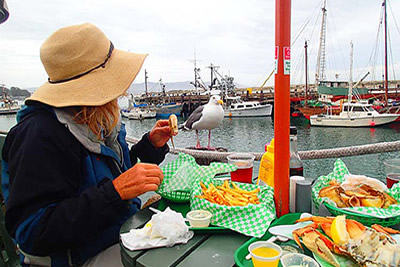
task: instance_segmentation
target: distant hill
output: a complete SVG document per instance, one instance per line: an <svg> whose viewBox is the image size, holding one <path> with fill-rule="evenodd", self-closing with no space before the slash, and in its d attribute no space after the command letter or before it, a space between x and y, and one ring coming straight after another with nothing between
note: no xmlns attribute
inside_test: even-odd
<svg viewBox="0 0 400 267"><path fill-rule="evenodd" d="M28 92L32 93L39 87L32 87L30 88L25 88L25 90L30 91Z"/></svg>
<svg viewBox="0 0 400 267"><path fill-rule="evenodd" d="M194 89L194 86L190 84L190 81L184 81L182 82L170 82L165 83L165 87L166 91L177 90L187 90ZM145 86L144 82L142 83L133 83L128 90L128 92L134 94L134 95L139 94L141 94L145 92ZM161 92L162 90L160 85L159 82L148 82L148 91L151 92ZM25 88L25 90L30 91L28 92L32 93L39 87L31 87L29 88ZM235 85L239 88L243 88L247 86L245 86L238 84ZM206 84L207 86L210 84Z"/></svg>
<svg viewBox="0 0 400 267"><path fill-rule="evenodd" d="M187 90L194 89L194 86L189 82L191 81L185 81L183 82L175 82L165 83L165 89L166 91L177 90ZM140 94L145 92L145 84L143 83L133 83L129 89L128 90L129 93L133 93L135 95ZM160 84L157 82L148 82L148 92L161 92L162 90ZM237 84L235 84L237 88L244 88L245 86ZM209 83L205 85L209 86Z"/></svg>
<svg viewBox="0 0 400 267"><path fill-rule="evenodd" d="M5 94L14 98L25 98L30 96L31 94L32 93L25 89L21 89L17 87L11 87L10 89L6 88L4 88L4 90ZM1 93L2 95L2 92Z"/></svg>
<svg viewBox="0 0 400 267"><path fill-rule="evenodd" d="M185 81L183 82L177 82L165 83L165 89L166 91L175 90L186 90L195 88L190 84L190 82L189 81ZM145 83L133 83L128 90L129 93L138 94L144 93L145 91ZM162 90L160 84L155 82L148 82L148 92L161 92Z"/></svg>

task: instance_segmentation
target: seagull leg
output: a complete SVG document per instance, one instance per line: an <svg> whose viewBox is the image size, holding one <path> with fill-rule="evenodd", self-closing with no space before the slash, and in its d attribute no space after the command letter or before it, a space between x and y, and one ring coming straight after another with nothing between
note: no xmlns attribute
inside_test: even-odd
<svg viewBox="0 0 400 267"><path fill-rule="evenodd" d="M216 150L216 149L210 146L211 131L212 130L209 130L208 139L208 144L207 149L210 150Z"/></svg>
<svg viewBox="0 0 400 267"><path fill-rule="evenodd" d="M196 129L197 142L196 147L197 148L201 148L201 147L198 134L198 130Z"/></svg>

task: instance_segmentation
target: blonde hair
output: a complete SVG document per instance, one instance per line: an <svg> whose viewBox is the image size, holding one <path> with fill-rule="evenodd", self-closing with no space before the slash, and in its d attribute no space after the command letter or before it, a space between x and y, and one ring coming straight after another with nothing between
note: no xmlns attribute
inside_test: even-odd
<svg viewBox="0 0 400 267"><path fill-rule="evenodd" d="M78 123L84 124L88 126L95 135L97 136L98 140L102 140L105 137L110 135L113 129L117 124L119 119L119 115L120 109L118 104L117 99L115 99L101 106L83 106L75 112L74 120Z"/></svg>

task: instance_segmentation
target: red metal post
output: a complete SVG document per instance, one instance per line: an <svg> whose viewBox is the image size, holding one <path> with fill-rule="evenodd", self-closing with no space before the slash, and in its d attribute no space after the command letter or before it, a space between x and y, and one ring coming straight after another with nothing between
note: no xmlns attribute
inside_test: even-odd
<svg viewBox="0 0 400 267"><path fill-rule="evenodd" d="M274 182L275 186L274 197L277 215L279 217L289 212L289 165L290 149L289 145L290 125L290 35L291 13L291 0L276 0L275 37L275 50L277 53L277 61L276 65L277 71L275 75L274 124L274 136L275 140L274 159L275 164L274 171Z"/></svg>

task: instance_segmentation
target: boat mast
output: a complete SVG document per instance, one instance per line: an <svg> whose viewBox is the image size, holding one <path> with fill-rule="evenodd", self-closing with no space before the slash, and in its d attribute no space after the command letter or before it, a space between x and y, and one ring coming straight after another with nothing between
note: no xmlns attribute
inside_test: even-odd
<svg viewBox="0 0 400 267"><path fill-rule="evenodd" d="M307 41L305 41L305 47L304 45L305 51L305 107L309 106L308 105L307 103L308 93L308 61L307 50L308 44L307 46Z"/></svg>
<svg viewBox="0 0 400 267"><path fill-rule="evenodd" d="M206 68L210 68L211 72L211 78L210 87L210 91L214 90L213 89L214 79L213 74L214 76L214 71L215 71L221 66L215 66L211 63L209 64L211 65Z"/></svg>
<svg viewBox="0 0 400 267"><path fill-rule="evenodd" d="M148 93L147 80L148 78L147 71L145 68L145 93L146 97L148 97Z"/></svg>
<svg viewBox="0 0 400 267"><path fill-rule="evenodd" d="M190 82L195 88L196 94L198 94L199 86L200 85L199 81L200 77L199 72L200 72L200 68L197 68L197 61L198 61L196 57L196 49L194 49L194 59L190 59L189 61L194 63L194 82Z"/></svg>
<svg viewBox="0 0 400 267"><path fill-rule="evenodd" d="M350 45L350 65L349 82L348 100L348 105L347 112L349 113L350 108L350 104L352 100L352 96L353 82L352 78L353 60L353 43L351 40Z"/></svg>
<svg viewBox="0 0 400 267"><path fill-rule="evenodd" d="M315 88L318 89L318 86L319 82L324 80L325 78L325 73L324 75L325 69L326 59L325 54L326 24L326 11L327 13L326 6L326 0L324 0L322 10L322 21L320 35L320 40L318 53L317 64L317 70L315 76Z"/></svg>
<svg viewBox="0 0 400 267"><path fill-rule="evenodd" d="M385 106L387 106L388 102L388 66L387 43L387 15L386 0L383 1L384 13L384 26L385 34L384 32L385 38L385 77Z"/></svg>

